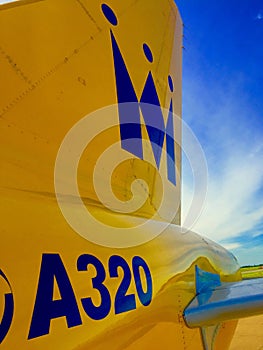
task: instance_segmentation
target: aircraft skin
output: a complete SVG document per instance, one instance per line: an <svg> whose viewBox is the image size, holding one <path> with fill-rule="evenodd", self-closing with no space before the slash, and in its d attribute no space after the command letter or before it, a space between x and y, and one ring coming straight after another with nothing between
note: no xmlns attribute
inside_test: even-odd
<svg viewBox="0 0 263 350"><path fill-rule="evenodd" d="M235 282L241 279L238 263L230 252L190 231L180 230L180 146L168 135L171 130L180 135L180 128L169 119L173 113L181 117L181 81L182 21L173 0L137 1L99 0L44 0L15 2L0 6L0 65L2 86L0 95L1 157L0 188L1 192L0 315L0 349L127 349L227 349L235 330L237 320L221 320L214 326L202 329L187 326L184 316L186 307L196 295L197 268L220 276L221 282ZM165 131L156 136L164 138L155 152L153 145L155 126L149 130L145 122L149 115L143 104L157 105L157 115L163 107L168 112L162 115ZM172 208L173 216L157 210L162 201L162 192L165 185L171 195L165 208ZM137 179L137 193L139 200L147 197L145 203L132 210L132 182ZM131 118L138 117L141 124L138 130L133 119L127 124L122 108L127 103L132 109ZM109 185L120 203L129 202L127 211L119 209L115 210L111 201L112 195L107 189ZM112 174L106 168L107 159L118 162ZM77 180L77 187L71 186L74 175ZM104 203L99 200L102 193L106 198ZM150 229L157 230L152 238ZM85 219L85 210L91 214ZM78 169L70 169L73 163Z"/></svg>

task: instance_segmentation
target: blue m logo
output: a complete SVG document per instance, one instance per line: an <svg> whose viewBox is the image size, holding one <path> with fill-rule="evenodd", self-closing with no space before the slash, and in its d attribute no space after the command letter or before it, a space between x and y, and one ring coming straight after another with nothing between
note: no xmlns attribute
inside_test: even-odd
<svg viewBox="0 0 263 350"><path fill-rule="evenodd" d="M166 126L165 123L163 113L151 70L148 74L141 97L137 96L128 70L118 44L111 29L111 39L116 79L116 85L119 113L121 142L122 148L133 154L143 160L143 147L140 114L142 114L152 149L157 168L159 169L160 165L162 150L164 146L164 141L166 138L167 170L167 176L170 182L176 185L175 158L174 125L173 120L173 104L171 99ZM102 4L102 10L105 16L112 25L116 26L118 23L117 17L108 5ZM153 61L153 55L148 45L144 42L143 49L147 59L151 64ZM173 92L173 83L170 75L168 81L171 92Z"/></svg>

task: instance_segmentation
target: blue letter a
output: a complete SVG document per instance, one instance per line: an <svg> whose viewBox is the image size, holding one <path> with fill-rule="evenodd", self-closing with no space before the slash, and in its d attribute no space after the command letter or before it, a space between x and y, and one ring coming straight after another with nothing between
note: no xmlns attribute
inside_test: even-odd
<svg viewBox="0 0 263 350"><path fill-rule="evenodd" d="M51 319L65 316L66 318L68 327L74 327L82 324L75 296L65 268L59 254L43 254L39 280L37 293L28 339L30 339L45 335L49 333ZM54 286L54 279L56 278L57 283L61 297L59 300L53 300Z"/></svg>

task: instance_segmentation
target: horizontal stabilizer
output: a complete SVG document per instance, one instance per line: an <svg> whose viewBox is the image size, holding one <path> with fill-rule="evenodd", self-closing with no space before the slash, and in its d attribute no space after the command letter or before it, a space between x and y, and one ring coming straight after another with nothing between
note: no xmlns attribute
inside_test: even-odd
<svg viewBox="0 0 263 350"><path fill-rule="evenodd" d="M206 282L204 288L199 291L195 297L184 311L184 317L187 324L190 328L214 325L229 320L237 319L263 313L263 279L252 279L237 282L213 283L210 284ZM204 280L204 272L197 268L197 273L196 284L200 286L200 274Z"/></svg>

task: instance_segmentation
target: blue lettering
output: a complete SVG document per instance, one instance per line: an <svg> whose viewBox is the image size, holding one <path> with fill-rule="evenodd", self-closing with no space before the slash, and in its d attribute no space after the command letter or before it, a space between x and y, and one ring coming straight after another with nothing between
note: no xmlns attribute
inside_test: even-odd
<svg viewBox="0 0 263 350"><path fill-rule="evenodd" d="M49 254L45 253L42 257L40 272L36 297L28 338L31 339L49 334L51 321L56 318L65 317L68 328L81 325L82 321L72 286L61 258L58 254ZM128 294L128 290L133 280L134 280L138 297L142 305L147 306L151 303L153 288L151 273L147 264L140 256L135 256L132 260L132 271L125 259L118 255L114 255L109 258L108 265L109 278L115 278L120 277L119 272L123 271L121 280L114 299L114 313L117 314L136 309L135 293ZM105 284L106 276L105 268L101 261L96 257L90 254L84 254L79 256L77 263L77 270L83 272L88 271L91 264L95 268L96 276L92 278L92 287L100 294L100 304L96 305L90 296L81 299L82 306L87 316L94 320L100 320L105 318L109 313L112 305L110 292ZM60 299L54 299L54 288L55 280L60 294ZM145 277L146 286L145 291L142 286L141 273L142 271Z"/></svg>
<svg viewBox="0 0 263 350"><path fill-rule="evenodd" d="M130 268L126 260L119 256L114 255L109 258L109 269L110 277L115 278L119 276L118 270L119 266L123 271L123 278L120 284L116 294L115 301L115 314L126 312L130 310L136 309L136 303L134 294L127 294L128 288L130 287L131 279L131 273Z"/></svg>
<svg viewBox="0 0 263 350"><path fill-rule="evenodd" d="M132 261L133 272L138 296L142 305L147 306L151 303L153 290L152 281L150 270L148 266L144 260L140 257L139 256L135 256ZM145 291L143 290L142 285L140 273L140 268L143 270L146 278L146 282L147 290Z"/></svg>
<svg viewBox="0 0 263 350"><path fill-rule="evenodd" d="M122 148L133 154L143 160L143 151L140 112L142 113L155 160L156 166L159 170L162 150L164 145L164 140L166 136L167 171L167 179L176 186L175 157L175 149L172 98L170 103L167 124L165 124L160 101L151 71L149 72L145 82L141 97L137 97L132 81L122 54L116 39L111 29L110 31L111 39L114 63L119 114L121 142ZM150 63L153 62L153 56L148 45L144 43L143 47L146 58ZM172 78L169 75L168 79L170 91L173 92Z"/></svg>
<svg viewBox="0 0 263 350"><path fill-rule="evenodd" d="M69 328L81 325L82 323L75 296L68 276L59 254L43 254L36 298L31 324L28 337L30 339L45 335L49 333L50 325L51 320L60 317L66 317L67 324ZM54 284L55 278L60 292L61 299L57 300L53 300Z"/></svg>
<svg viewBox="0 0 263 350"><path fill-rule="evenodd" d="M110 310L111 306L111 300L110 295L108 290L103 283L105 281L106 275L104 267L102 263L95 256L88 254L84 254L79 257L77 263L78 271L87 271L90 264L94 266L98 274L92 279L92 284L94 289L98 290L100 294L101 300L101 304L98 306L94 305L91 298L89 297L81 299L82 304L85 311L88 316L95 320L99 320L105 318L108 314Z"/></svg>

